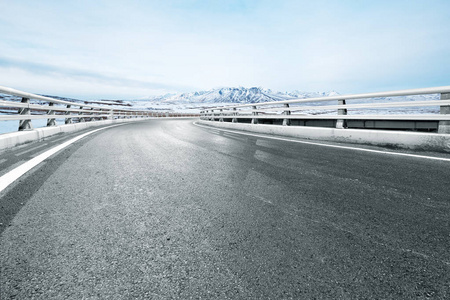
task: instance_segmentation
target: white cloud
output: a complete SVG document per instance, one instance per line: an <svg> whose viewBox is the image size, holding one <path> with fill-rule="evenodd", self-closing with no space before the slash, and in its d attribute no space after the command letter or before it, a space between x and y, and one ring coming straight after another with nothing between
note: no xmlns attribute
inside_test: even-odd
<svg viewBox="0 0 450 300"><path fill-rule="evenodd" d="M448 72L450 41L444 38L450 33L450 22L445 14L450 4L437 1L425 6L419 1L410 1L408 6L390 2L318 1L230 1L217 3L208 1L78 1L74 2L34 1L0 2L1 58L60 69L51 76L48 71L28 70L22 64L22 70L3 67L0 77L1 85L21 86L31 91L37 88L54 93L65 92L69 95L100 97L113 95L143 97L163 91L205 89L217 86L263 86L277 90L301 89L306 90L337 90L343 92L361 92L381 89L388 86L406 88L442 85L449 79ZM70 70L78 70L86 76L71 74Z"/></svg>

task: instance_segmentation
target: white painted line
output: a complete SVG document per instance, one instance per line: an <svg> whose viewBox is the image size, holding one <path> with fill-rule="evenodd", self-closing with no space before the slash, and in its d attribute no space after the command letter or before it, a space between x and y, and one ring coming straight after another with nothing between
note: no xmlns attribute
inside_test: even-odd
<svg viewBox="0 0 450 300"><path fill-rule="evenodd" d="M327 147L351 150L369 152L383 154L401 156L409 157L426 159L450 162L450 158L445 158L429 156L403 153L392 152L377 150L368 149L356 147L345 146L325 144L321 143L304 141L286 138L271 136L262 135L232 130L226 129L219 129L219 130L238 134L251 136L263 138L279 140L298 143ZM196 122L193 122L194 125L205 128L210 129L212 128L209 126L197 124Z"/></svg>
<svg viewBox="0 0 450 300"><path fill-rule="evenodd" d="M52 155L63 149L84 137L101 130L122 125L123 124L114 125L98 129L82 134L63 143L31 159L19 166L0 177L0 192L1 192L16 180L28 171Z"/></svg>

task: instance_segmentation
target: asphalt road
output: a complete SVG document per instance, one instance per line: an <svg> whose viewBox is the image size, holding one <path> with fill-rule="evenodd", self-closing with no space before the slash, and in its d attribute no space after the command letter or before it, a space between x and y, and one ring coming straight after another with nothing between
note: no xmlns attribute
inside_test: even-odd
<svg viewBox="0 0 450 300"><path fill-rule="evenodd" d="M2 229L0 244L0 299L309 299L450 299L450 162L317 146L242 135L194 126L191 120L151 120L107 129L84 138L41 164L0 194ZM0 166L4 172L58 142L50 139L22 147L23 151L7 151L0 154Z"/></svg>

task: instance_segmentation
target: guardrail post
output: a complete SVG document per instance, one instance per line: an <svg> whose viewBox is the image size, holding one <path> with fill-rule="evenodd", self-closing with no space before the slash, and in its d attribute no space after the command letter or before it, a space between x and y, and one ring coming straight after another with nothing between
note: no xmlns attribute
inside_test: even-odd
<svg viewBox="0 0 450 300"><path fill-rule="evenodd" d="M72 118L69 117L69 118L66 117L65 120L65 124L72 124ZM66 111L65 114L66 116L69 115L72 113L70 111ZM66 108L69 109L71 108L71 105L67 105Z"/></svg>
<svg viewBox="0 0 450 300"><path fill-rule="evenodd" d="M233 112L234 110L233 115L236 116L237 116L237 112L236 108L233 108ZM232 123L237 123L238 122L237 118L233 118L232 121Z"/></svg>
<svg viewBox="0 0 450 300"><path fill-rule="evenodd" d="M95 121L95 118L94 117L90 117L89 119L90 123L91 121ZM89 114L93 116L94 114L94 112L92 112ZM92 111L95 109L93 108L89 109Z"/></svg>
<svg viewBox="0 0 450 300"><path fill-rule="evenodd" d="M49 118L51 119L47 119L47 127L54 126L56 126L55 118ZM54 111L51 109L46 113L50 116L54 116ZM49 104L50 107L54 106L54 104L55 103L51 102Z"/></svg>
<svg viewBox="0 0 450 300"><path fill-rule="evenodd" d="M287 118L285 119L283 119L283 124L282 124L283 126L287 126L291 125L291 120ZM282 113L285 115L290 115L292 111L286 110ZM285 109L286 108L289 108L289 104L284 104Z"/></svg>
<svg viewBox="0 0 450 300"><path fill-rule="evenodd" d="M83 117L80 117L81 116L84 114L82 113L84 112L80 111L78 115L79 115L79 121L80 122L85 122L85 118ZM80 110L84 110L83 109L83 108L84 107L80 106Z"/></svg>
<svg viewBox="0 0 450 300"><path fill-rule="evenodd" d="M337 119L336 124L336 128L339 129L343 129L347 127L346 120L344 119ZM338 115L347 115L347 109L338 109ZM338 100L338 105L345 105L346 103L347 102L343 99L344 100Z"/></svg>
<svg viewBox="0 0 450 300"><path fill-rule="evenodd" d="M254 111L253 113L252 111L252 115L254 116L252 119L251 124L258 124L258 119L256 117L258 114L258 112ZM252 106L252 109L255 110L258 108L256 106Z"/></svg>
<svg viewBox="0 0 450 300"><path fill-rule="evenodd" d="M223 122L223 109L220 109L220 115L219 122Z"/></svg>
<svg viewBox="0 0 450 300"><path fill-rule="evenodd" d="M18 130L21 131L34 129L33 128L31 123L31 119L26 119L28 120L19 120L19 126ZM31 115L29 107L25 108L19 108L18 112L20 116L21 115ZM31 99L23 97L21 101L21 103L26 103L29 105L29 100Z"/></svg>
<svg viewBox="0 0 450 300"><path fill-rule="evenodd" d="M438 132L438 133L445 134L450 134L450 121L439 121ZM446 106L440 106L440 114L450 114L450 106L448 105L444 105ZM443 100L450 100L450 93L441 93L440 99Z"/></svg>

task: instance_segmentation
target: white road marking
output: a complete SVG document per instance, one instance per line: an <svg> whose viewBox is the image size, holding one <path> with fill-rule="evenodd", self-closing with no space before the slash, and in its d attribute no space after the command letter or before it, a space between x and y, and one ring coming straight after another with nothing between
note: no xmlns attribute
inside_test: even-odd
<svg viewBox="0 0 450 300"><path fill-rule="evenodd" d="M238 134L252 136L262 138L279 140L298 143L305 144L320 146L326 147L343 149L359 151L375 153L391 155L410 157L442 161L450 162L450 158L445 158L429 156L412 154L393 152L377 150L368 149L356 147L335 145L313 142L303 141L292 139L279 137L262 135L225 129L220 128L221 131L229 132ZM193 122L194 125L204 128L211 129L210 126L201 125Z"/></svg>
<svg viewBox="0 0 450 300"><path fill-rule="evenodd" d="M110 126L101 128L82 134L63 143L31 159L19 166L0 177L0 192L1 192L16 180L24 174L43 161L52 155L56 153L77 141L84 137L101 130L121 125L123 124L118 124Z"/></svg>

